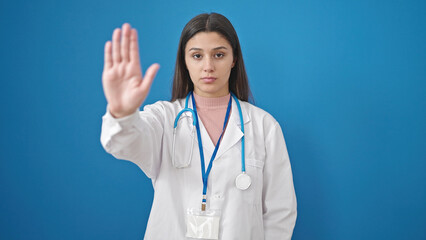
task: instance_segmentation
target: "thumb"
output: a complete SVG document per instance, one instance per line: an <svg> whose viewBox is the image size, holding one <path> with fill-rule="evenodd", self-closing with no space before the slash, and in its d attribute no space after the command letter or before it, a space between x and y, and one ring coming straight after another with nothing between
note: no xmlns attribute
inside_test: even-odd
<svg viewBox="0 0 426 240"><path fill-rule="evenodd" d="M145 73L145 75L143 78L143 80L140 87L145 90L149 90L156 75L160 67L160 65L156 63L154 63L149 67Z"/></svg>

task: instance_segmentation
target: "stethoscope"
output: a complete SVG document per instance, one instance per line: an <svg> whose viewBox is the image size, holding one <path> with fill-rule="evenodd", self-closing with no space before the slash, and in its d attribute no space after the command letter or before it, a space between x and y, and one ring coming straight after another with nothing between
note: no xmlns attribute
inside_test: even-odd
<svg viewBox="0 0 426 240"><path fill-rule="evenodd" d="M206 172L205 168L204 155L203 149L199 124L195 101L192 90L187 96L185 102L185 108L180 111L177 115L175 119L174 124L172 150L173 158L175 155L175 143L177 131L178 122L182 114L186 112L190 112L192 116L192 133L196 128L197 134L201 164L201 168L203 184L203 189L202 210L205 210L206 202L207 180L212 167L212 164L217 152L226 127L226 125L229 119L230 111L231 107L232 99L233 98L237 105L241 126L241 130L243 134L242 138L241 157L241 173L236 177L235 182L236 187L241 190L245 190L249 188L251 184L251 180L250 176L246 173L245 168L245 137L244 124L241 107L239 102L235 95L232 92L228 105L227 110L223 127L222 133L219 138L212 156ZM189 108L188 104L190 96L192 99L192 105L193 109ZM190 156L192 156L192 151L194 142L194 138L192 138Z"/></svg>

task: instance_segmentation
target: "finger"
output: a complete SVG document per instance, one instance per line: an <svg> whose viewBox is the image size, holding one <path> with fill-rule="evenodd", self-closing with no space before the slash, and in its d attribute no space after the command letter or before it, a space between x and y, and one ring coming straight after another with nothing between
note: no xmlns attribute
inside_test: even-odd
<svg viewBox="0 0 426 240"><path fill-rule="evenodd" d="M112 58L111 45L111 41L107 41L105 44L104 53L104 69L108 69L112 67L113 63Z"/></svg>
<svg viewBox="0 0 426 240"><path fill-rule="evenodd" d="M129 61L129 48L130 28L130 24L126 23L124 23L122 29L121 49L121 54L123 62L124 61Z"/></svg>
<svg viewBox="0 0 426 240"><path fill-rule="evenodd" d="M121 29L118 28L114 30L113 35L112 45L113 59L114 62L117 63L121 62L120 47L120 39Z"/></svg>
<svg viewBox="0 0 426 240"><path fill-rule="evenodd" d="M130 47L129 45L130 51L130 61L140 62L139 54L138 39L138 37L137 30L135 29L131 29L130 38Z"/></svg>
<svg viewBox="0 0 426 240"><path fill-rule="evenodd" d="M144 77L143 76L143 80L141 84L141 88L144 90L149 90L156 75L160 67L160 65L156 63L154 64L152 64L147 70Z"/></svg>

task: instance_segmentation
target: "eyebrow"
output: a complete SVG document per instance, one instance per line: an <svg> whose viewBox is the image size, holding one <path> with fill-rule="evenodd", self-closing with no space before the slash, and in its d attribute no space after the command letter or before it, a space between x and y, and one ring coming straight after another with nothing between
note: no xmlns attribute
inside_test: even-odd
<svg viewBox="0 0 426 240"><path fill-rule="evenodd" d="M199 48L192 48L187 51L193 51L191 50L198 51L203 51L203 49ZM223 46L218 46L220 47L213 48L213 50L226 49L227 49L227 48Z"/></svg>

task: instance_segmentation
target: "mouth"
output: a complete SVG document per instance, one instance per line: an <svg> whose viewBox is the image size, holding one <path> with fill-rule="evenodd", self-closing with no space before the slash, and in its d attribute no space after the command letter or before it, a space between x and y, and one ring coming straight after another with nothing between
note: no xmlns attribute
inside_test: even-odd
<svg viewBox="0 0 426 240"><path fill-rule="evenodd" d="M200 78L206 83L210 83L214 82L217 78L213 77L203 77L205 78Z"/></svg>

